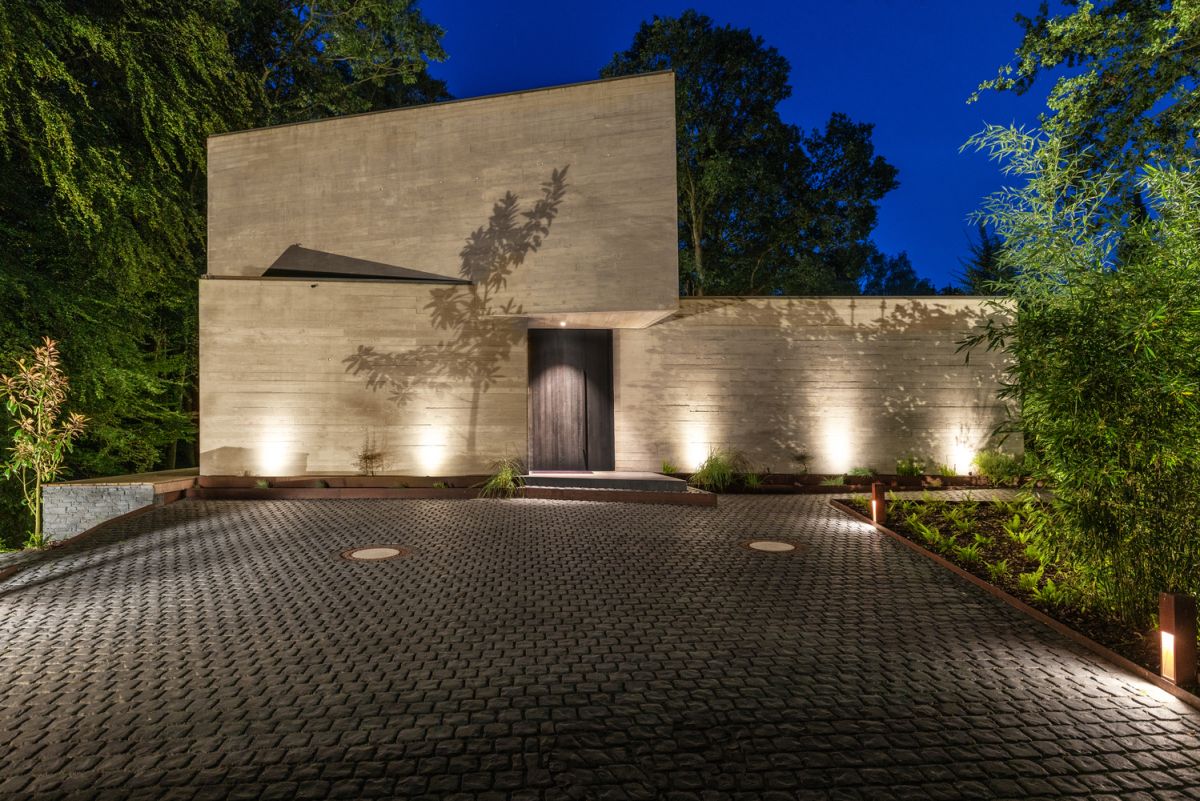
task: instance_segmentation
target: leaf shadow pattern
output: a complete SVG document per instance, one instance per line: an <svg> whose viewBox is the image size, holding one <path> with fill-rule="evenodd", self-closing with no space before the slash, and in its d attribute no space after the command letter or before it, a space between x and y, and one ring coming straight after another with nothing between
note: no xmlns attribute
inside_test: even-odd
<svg viewBox="0 0 1200 801"><path fill-rule="evenodd" d="M354 352L342 360L346 372L365 378L368 391L387 391L392 402L403 408L419 387L445 392L467 384L472 391L466 453L475 454L479 398L502 377L502 366L525 334L517 319L496 319L499 315L521 315L524 308L511 297L499 304L497 296L507 288L509 279L546 240L566 194L568 165L552 171L548 180L541 184L541 195L528 210L522 210L519 197L510 190L494 205L488 222L471 233L460 253L460 275L472 283L432 289L430 302L424 307L434 328L447 333L436 345L423 345L407 351L381 352L374 345L360 344Z"/></svg>

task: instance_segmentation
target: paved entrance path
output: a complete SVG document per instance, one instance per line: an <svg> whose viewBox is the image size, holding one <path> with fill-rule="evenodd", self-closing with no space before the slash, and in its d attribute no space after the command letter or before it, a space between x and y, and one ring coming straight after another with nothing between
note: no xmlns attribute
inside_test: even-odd
<svg viewBox="0 0 1200 801"><path fill-rule="evenodd" d="M691 801L727 799L1063 797L1200 798L1200 713L1110 667L891 541L829 509L823 496L723 498L718 509L538 501L179 502L63 550L0 585L0 798L148 798L661 799ZM338 553L355 545L394 542L412 547L413 556L374 564L345 562ZM793 540L802 550L790 554L756 553L738 544L756 538Z"/></svg>

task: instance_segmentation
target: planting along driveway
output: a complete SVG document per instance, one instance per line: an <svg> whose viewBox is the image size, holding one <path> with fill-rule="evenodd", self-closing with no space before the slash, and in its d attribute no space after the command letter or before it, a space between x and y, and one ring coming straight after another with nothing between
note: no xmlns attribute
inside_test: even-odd
<svg viewBox="0 0 1200 801"><path fill-rule="evenodd" d="M824 496L724 497L718 509L547 501L350 501L182 502L120 524L53 554L0 585L0 798L146 798L715 799L1057 797L1200 798L1200 714L1151 686L1118 671L899 545L830 509ZM375 563L353 563L338 555L352 546L386 543L409 546L411 556ZM758 553L740 545L750 539L787 540L801 547L792 553Z"/></svg>

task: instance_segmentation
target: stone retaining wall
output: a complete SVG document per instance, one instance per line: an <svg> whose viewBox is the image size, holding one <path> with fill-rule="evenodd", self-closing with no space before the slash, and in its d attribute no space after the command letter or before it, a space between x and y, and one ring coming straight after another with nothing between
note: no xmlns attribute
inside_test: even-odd
<svg viewBox="0 0 1200 801"><path fill-rule="evenodd" d="M110 520L152 505L160 505L177 499L194 484L196 472L193 468L85 480L46 485L43 489L43 530L47 542L60 541L72 537Z"/></svg>
<svg viewBox="0 0 1200 801"><path fill-rule="evenodd" d="M155 489L153 483L117 485L62 484L45 486L43 500L43 528L47 541L55 541L69 538L111 519L153 504L155 500Z"/></svg>

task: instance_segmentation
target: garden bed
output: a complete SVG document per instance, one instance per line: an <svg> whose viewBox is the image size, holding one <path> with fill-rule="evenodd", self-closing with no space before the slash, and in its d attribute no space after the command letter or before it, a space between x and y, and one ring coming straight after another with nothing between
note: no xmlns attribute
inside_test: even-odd
<svg viewBox="0 0 1200 801"><path fill-rule="evenodd" d="M882 483L890 489L905 490L928 490L974 488L992 488L998 486L982 476L974 475L943 476L930 474L914 476L903 476L891 474L856 475L850 474L765 473L757 475L756 483L747 484L743 473L729 486L721 490L721 494L773 495L778 494L837 494L867 490L874 482ZM673 472L663 474L690 482L693 474L685 472Z"/></svg>
<svg viewBox="0 0 1200 801"><path fill-rule="evenodd" d="M930 498L889 501L887 528L893 532L1108 649L1154 675L1159 674L1159 655L1156 629L1140 630L1128 625L1106 610L1089 605L1080 591L1074 588L1071 574L1038 556L1034 528L1047 522L1045 506L1033 498L1009 502L953 501ZM858 495L842 502L869 519L870 500Z"/></svg>

